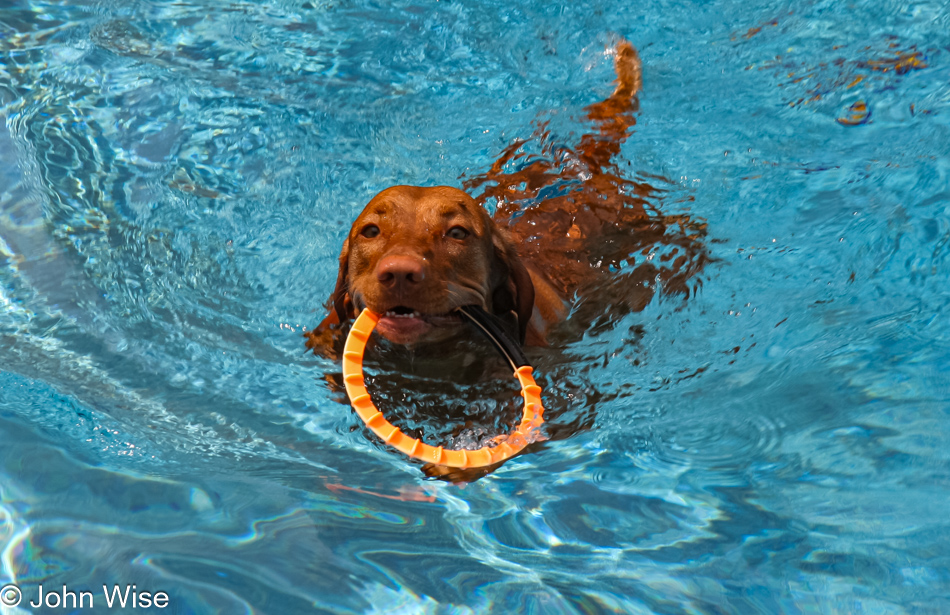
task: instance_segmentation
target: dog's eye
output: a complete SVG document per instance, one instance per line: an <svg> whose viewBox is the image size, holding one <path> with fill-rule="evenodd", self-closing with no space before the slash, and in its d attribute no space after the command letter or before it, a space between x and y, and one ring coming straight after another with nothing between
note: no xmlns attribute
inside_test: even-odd
<svg viewBox="0 0 950 615"><path fill-rule="evenodd" d="M471 234L468 230L460 226L455 226L450 228L446 234L446 236L453 239L460 240L467 238Z"/></svg>
<svg viewBox="0 0 950 615"><path fill-rule="evenodd" d="M380 234L380 230L378 226L374 224L370 224L363 227L360 233L363 237L371 239L376 237Z"/></svg>

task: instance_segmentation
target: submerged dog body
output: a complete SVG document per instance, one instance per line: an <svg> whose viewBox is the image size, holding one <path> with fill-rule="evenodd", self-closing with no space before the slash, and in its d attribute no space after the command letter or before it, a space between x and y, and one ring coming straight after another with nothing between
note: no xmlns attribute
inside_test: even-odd
<svg viewBox="0 0 950 615"><path fill-rule="evenodd" d="M680 245L680 258L665 270L647 267L642 274L674 283L691 275L702 264L696 239L684 231L667 238L668 225L686 226L682 218L666 218L649 209L645 197L653 188L623 179L612 162L633 125L641 79L640 59L634 48L624 39L615 48L616 88L610 97L586 109L598 131L583 136L574 151L561 147L556 155L573 159L564 171L557 162L540 158L506 174L504 166L520 157L521 140L511 145L485 175L464 182L467 191L486 186L477 200L458 188L397 186L384 190L370 201L354 223L343 246L331 313L308 337L307 347L332 356L340 324L354 318L365 307L383 315L376 330L393 343L410 345L441 341L453 336L464 326L455 309L474 304L508 322L522 343L542 345L549 327L567 317L566 299L599 274L606 274L632 250L662 242ZM537 199L543 189L566 181L570 188L525 210L519 203ZM641 309L653 294L646 283L633 296L622 301L631 309ZM604 256L604 243L621 245L619 254ZM497 201L494 219L483 206L489 198Z"/></svg>

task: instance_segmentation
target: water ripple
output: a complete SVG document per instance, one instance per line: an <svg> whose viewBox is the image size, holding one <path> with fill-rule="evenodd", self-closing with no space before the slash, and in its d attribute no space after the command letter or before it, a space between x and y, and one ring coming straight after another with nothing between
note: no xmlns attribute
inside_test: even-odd
<svg viewBox="0 0 950 615"><path fill-rule="evenodd" d="M950 228L946 180L950 12L939 2L785 6L769 1L697 5L437 3L422 10L411 2L43 3L22 0L0 12L0 366L0 520L5 580L94 586L115 582L168 587L180 612L622 612L626 613L947 611L948 473L950 331L946 297ZM501 151L542 123L545 137L522 143L523 161L546 155L558 169L576 164L567 149L584 129L583 109L610 93L612 31L631 38L643 54L645 73L636 132L623 145L617 172L655 190L642 198L666 214L703 218L710 263L674 293L643 271L679 257L677 249L633 250L624 234L605 238L596 266L612 273L571 299L571 318L531 355L545 389L547 441L465 487L423 480L418 467L367 434L341 396L337 365L303 354L301 333L321 320L343 237L353 216L378 189L397 183L455 185L486 171ZM519 401L510 376L481 342L469 340L450 361L382 353L369 368L374 391L395 421L431 440L474 446L513 423ZM562 197L577 186L560 182L544 198Z"/></svg>

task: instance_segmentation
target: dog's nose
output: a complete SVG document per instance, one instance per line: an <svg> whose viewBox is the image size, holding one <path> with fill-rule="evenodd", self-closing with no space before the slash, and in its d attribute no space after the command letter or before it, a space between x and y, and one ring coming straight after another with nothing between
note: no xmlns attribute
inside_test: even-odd
<svg viewBox="0 0 950 615"><path fill-rule="evenodd" d="M386 287L395 288L414 285L423 281L425 277L423 262L420 258L406 255L389 255L380 260L376 268L376 275L379 282Z"/></svg>

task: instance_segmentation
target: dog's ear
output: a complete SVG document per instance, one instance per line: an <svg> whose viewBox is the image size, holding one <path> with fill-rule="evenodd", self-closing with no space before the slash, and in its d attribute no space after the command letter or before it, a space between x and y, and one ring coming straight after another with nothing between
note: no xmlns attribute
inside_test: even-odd
<svg viewBox="0 0 950 615"><path fill-rule="evenodd" d="M512 243L503 231L492 224L493 261L491 274L492 286L492 312L499 315L505 315L511 312L516 313L519 340L523 345L534 306L535 290L530 275Z"/></svg>
<svg viewBox="0 0 950 615"><path fill-rule="evenodd" d="M307 339L306 346L316 354L329 359L338 360L342 351L345 329L341 327L342 323L355 317L355 309L349 296L347 280L349 252L347 239L344 243L340 259L340 264L336 286L329 300L329 313L314 330L303 333Z"/></svg>
<svg viewBox="0 0 950 615"><path fill-rule="evenodd" d="M336 286L331 297L331 300L339 322L342 323L349 319L356 318L355 309L350 298L347 280L348 274L349 246L349 238L344 241L339 260L339 268Z"/></svg>

